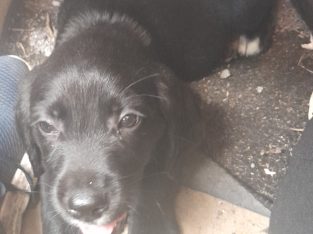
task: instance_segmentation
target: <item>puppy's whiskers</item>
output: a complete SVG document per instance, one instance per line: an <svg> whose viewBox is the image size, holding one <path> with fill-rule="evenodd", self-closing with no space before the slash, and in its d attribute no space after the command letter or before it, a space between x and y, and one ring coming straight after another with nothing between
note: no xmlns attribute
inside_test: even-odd
<svg viewBox="0 0 313 234"><path fill-rule="evenodd" d="M148 97L158 99L162 101L166 101L167 99L164 97L156 95L148 94L139 94L137 95L133 95L128 98L129 99L139 97Z"/></svg>
<svg viewBox="0 0 313 234"><path fill-rule="evenodd" d="M56 152L62 150L57 146L55 146L49 154L47 158L47 162L52 162L54 160L58 160L53 157L53 156Z"/></svg>
<svg viewBox="0 0 313 234"><path fill-rule="evenodd" d="M121 91L122 96L128 89L141 82L145 80L157 77L161 74L158 73L155 73L151 74L142 78L139 79L133 82L127 86L122 90Z"/></svg>
<svg viewBox="0 0 313 234"><path fill-rule="evenodd" d="M55 187L51 185L47 183L46 183L41 180L40 183L40 185L42 185L46 186L50 188L54 188Z"/></svg>

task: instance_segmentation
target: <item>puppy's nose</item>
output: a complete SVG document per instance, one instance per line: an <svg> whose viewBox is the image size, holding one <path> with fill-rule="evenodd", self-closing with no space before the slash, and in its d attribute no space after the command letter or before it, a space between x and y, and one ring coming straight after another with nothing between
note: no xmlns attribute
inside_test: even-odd
<svg viewBox="0 0 313 234"><path fill-rule="evenodd" d="M80 219L89 222L94 220L102 216L102 215L108 208L108 201L107 196L106 196L102 194L101 195L91 192L85 192L81 193L78 193L74 194L69 198L68 203L68 210L69 214L78 219Z"/></svg>

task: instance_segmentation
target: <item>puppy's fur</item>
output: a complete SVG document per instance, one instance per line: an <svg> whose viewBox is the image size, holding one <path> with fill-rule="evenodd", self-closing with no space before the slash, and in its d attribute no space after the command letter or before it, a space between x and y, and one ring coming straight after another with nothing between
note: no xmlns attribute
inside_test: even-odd
<svg viewBox="0 0 313 234"><path fill-rule="evenodd" d="M59 15L57 44L53 53L42 65L34 69L21 85L21 91L16 113L17 125L30 157L36 175L40 176L44 233L79 233L83 226L103 227L115 222L128 213L129 234L179 234L175 218L174 204L181 155L187 142L197 142L195 134L199 113L191 93L175 77L186 80L198 79L224 60L232 43L239 38L242 43L239 52L244 55L253 55L256 47L259 52L266 47L269 40L270 22L275 0L238 0L234 1L204 0L65 0Z"/></svg>
<svg viewBox="0 0 313 234"><path fill-rule="evenodd" d="M86 18L94 21L95 15L114 14L126 15L142 27L150 37L151 42L148 46L153 49L158 59L170 67L176 74L181 79L189 81L200 79L218 65L223 62L229 54L234 42L238 42L236 49L240 55L247 56L257 54L268 48L271 38L273 17L275 12L276 0L231 0L227 1L209 0L115 0L96 0L92 1L88 0L66 0L61 9L59 17L59 37L63 38L64 30L67 37L69 31L77 29L78 25L72 22L79 23L80 26L86 22Z"/></svg>

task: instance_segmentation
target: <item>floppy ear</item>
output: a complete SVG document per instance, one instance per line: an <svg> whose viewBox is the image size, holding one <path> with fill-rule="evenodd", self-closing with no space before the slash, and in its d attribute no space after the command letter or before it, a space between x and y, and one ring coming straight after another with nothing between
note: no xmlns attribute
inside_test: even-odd
<svg viewBox="0 0 313 234"><path fill-rule="evenodd" d="M29 156L30 161L32 165L33 171L35 176L38 177L42 174L43 170L41 163L40 151L33 138L31 133L30 122L30 92L32 83L34 79L34 72L32 72L23 79L19 85L19 94L18 101L16 106L16 110L15 117L17 131L24 145Z"/></svg>
<svg viewBox="0 0 313 234"><path fill-rule="evenodd" d="M225 110L220 106L212 102L208 104L202 100L199 95L186 84L174 79L170 79L161 82L158 86L159 94L165 101L161 104L161 108L166 120L168 123L168 133L170 136L165 141L167 140L171 142L170 153L172 157L176 157L175 164L186 163L189 159L190 154L195 152L206 155L215 159L222 153L229 141L226 130L231 128L226 120ZM173 164L166 168L174 168ZM184 159L179 161L178 157ZM186 162L181 162L181 161L188 159Z"/></svg>
<svg viewBox="0 0 313 234"><path fill-rule="evenodd" d="M162 98L163 102L161 107L163 114L172 127L174 131L186 140L192 143L196 143L195 135L199 135L199 127L196 126L201 123L201 119L202 117L200 109L201 101L198 95L188 86L184 83L179 80L175 79L166 79L158 84L158 93Z"/></svg>
<svg viewBox="0 0 313 234"><path fill-rule="evenodd" d="M165 78L157 83L158 90L158 94L161 98L161 110L167 124L167 135L162 142L167 141L167 145L170 157L175 157L175 159L167 161L173 165L168 165L166 166L169 171L172 171L173 167L178 166L180 161L177 157L181 157L183 153L189 153L187 151L199 146L202 142L202 133L204 130L201 126L203 122L201 119L200 103L201 103L198 97L187 85L176 79L171 78L169 79Z"/></svg>

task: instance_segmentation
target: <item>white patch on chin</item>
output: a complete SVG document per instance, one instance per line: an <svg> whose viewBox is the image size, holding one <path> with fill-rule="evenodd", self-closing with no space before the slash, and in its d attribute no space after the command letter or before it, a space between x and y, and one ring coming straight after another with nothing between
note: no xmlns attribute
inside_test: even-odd
<svg viewBox="0 0 313 234"><path fill-rule="evenodd" d="M249 57L249 56L253 56L259 54L262 50L260 43L260 39L261 38L257 37L253 39L249 39L245 36L240 36L238 46L238 51L239 55Z"/></svg>
<svg viewBox="0 0 313 234"><path fill-rule="evenodd" d="M88 224L80 221L76 221L75 224L75 226L79 228L83 234L112 234L119 223L121 221L125 219L126 213L123 214L115 220L108 224ZM127 223L125 227L124 226L124 231L120 234L128 234L128 228Z"/></svg>
<svg viewBox="0 0 313 234"><path fill-rule="evenodd" d="M112 234L114 229L114 226L112 225L105 226L101 226L85 224L79 224L78 226L80 230L81 230L83 234Z"/></svg>
<svg viewBox="0 0 313 234"><path fill-rule="evenodd" d="M109 233L102 230L104 229L99 228L98 230L97 228L93 229L91 228L90 230L86 232L87 231L84 231L80 230L84 233L82 234L104 234ZM128 234L128 227L127 225L124 229L124 231L120 234Z"/></svg>

